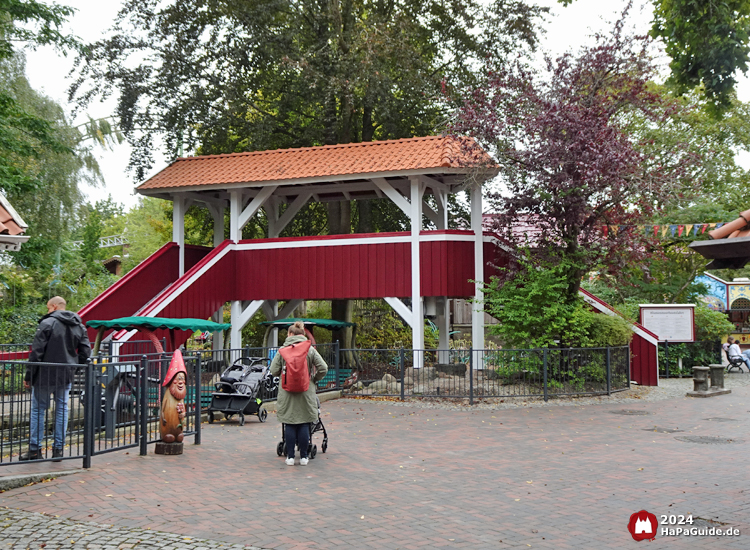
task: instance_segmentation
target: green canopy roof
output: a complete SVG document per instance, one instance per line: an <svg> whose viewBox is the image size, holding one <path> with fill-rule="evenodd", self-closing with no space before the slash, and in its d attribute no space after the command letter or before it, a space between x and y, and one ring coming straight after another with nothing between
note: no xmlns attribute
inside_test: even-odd
<svg viewBox="0 0 750 550"><path fill-rule="evenodd" d="M189 318L176 319L152 317L141 317L135 316L109 320L90 320L85 324L90 328L121 329L131 330L140 329L147 329L151 330L162 329L171 329L191 331L203 331L214 332L228 329L232 326L226 323L222 324L201 319Z"/></svg>
<svg viewBox="0 0 750 550"><path fill-rule="evenodd" d="M262 322L261 325L269 325L281 328L288 328L297 321L301 321L306 326L316 326L332 330L338 330L343 328L356 326L354 323L345 322L328 319L295 318L294 318L280 319L282 320Z"/></svg>

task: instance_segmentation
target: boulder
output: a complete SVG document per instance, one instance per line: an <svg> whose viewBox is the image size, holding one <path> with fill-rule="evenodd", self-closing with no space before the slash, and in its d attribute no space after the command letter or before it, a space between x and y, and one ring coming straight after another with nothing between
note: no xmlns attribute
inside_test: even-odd
<svg viewBox="0 0 750 550"><path fill-rule="evenodd" d="M434 367L425 367L421 368L410 368L406 369L405 373L405 377L409 377L416 381L425 381L434 380L437 376L437 372Z"/></svg>
<svg viewBox="0 0 750 550"><path fill-rule="evenodd" d="M392 375L387 373L383 376L382 380L387 382L388 383L393 383L397 381L397 379Z"/></svg>
<svg viewBox="0 0 750 550"><path fill-rule="evenodd" d="M439 373L443 373L450 376L464 376L467 370L467 365L463 363L450 363L446 364L436 363L432 367Z"/></svg>
<svg viewBox="0 0 750 550"><path fill-rule="evenodd" d="M384 380L379 380L371 383L367 388L370 391L374 393L387 393L389 387L389 383Z"/></svg>

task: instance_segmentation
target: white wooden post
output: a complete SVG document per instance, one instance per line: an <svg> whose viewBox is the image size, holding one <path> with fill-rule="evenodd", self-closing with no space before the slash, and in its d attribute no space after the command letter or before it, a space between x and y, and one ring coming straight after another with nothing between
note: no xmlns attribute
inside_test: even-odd
<svg viewBox="0 0 750 550"><path fill-rule="evenodd" d="M449 341L450 323L449 301L447 297L441 297L437 303L437 316L436 323L439 331L438 354L438 363L450 363L450 355L449 351L450 347Z"/></svg>
<svg viewBox="0 0 750 550"><path fill-rule="evenodd" d="M471 228L474 233L474 260L475 300L472 304L472 347L475 351L475 358L473 364L475 369L483 368L481 350L484 350L484 314L482 305L483 295L482 291L484 279L483 237L482 218L482 190L480 185L473 185L471 189Z"/></svg>
<svg viewBox="0 0 750 550"><path fill-rule="evenodd" d="M214 247L218 246L224 239L224 209L217 205L207 204L207 208L212 216L214 224L214 230L213 241Z"/></svg>
<svg viewBox="0 0 750 550"><path fill-rule="evenodd" d="M230 230L229 239L237 243L241 238L241 232L242 228L240 225L240 216L242 212L243 204L243 199L241 191L234 190L230 192ZM234 342L232 344L234 347Z"/></svg>
<svg viewBox="0 0 750 550"><path fill-rule="evenodd" d="M224 348L224 331L217 331L212 333L212 348L214 352L225 349ZM218 323L223 323L223 306L212 315L212 321ZM216 360L220 359L220 355L214 353L214 359Z"/></svg>
<svg viewBox="0 0 750 550"><path fill-rule="evenodd" d="M173 196L173 229L172 240L179 245L178 276L181 277L184 273L184 243L185 245L184 230L185 198L178 194Z"/></svg>
<svg viewBox="0 0 750 550"><path fill-rule="evenodd" d="M424 330L423 307L421 294L420 267L420 233L422 226L422 196L424 188L419 178L412 178L410 182L411 186L411 198L410 202L411 222L411 279L412 301L412 344L413 350L424 350ZM415 352L414 367L419 366Z"/></svg>

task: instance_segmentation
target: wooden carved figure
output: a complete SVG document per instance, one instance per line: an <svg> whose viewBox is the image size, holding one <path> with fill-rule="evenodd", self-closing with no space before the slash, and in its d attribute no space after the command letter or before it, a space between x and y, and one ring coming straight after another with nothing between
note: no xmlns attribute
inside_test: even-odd
<svg viewBox="0 0 750 550"><path fill-rule="evenodd" d="M164 392L162 402L159 425L162 442L168 444L179 444L179 450L175 448L171 450L167 447L157 445L157 454L180 454L182 450L183 432L183 422L186 416L186 411L184 401L187 391L186 381L187 374L182 355L180 350L175 350L173 357L163 383L168 390Z"/></svg>

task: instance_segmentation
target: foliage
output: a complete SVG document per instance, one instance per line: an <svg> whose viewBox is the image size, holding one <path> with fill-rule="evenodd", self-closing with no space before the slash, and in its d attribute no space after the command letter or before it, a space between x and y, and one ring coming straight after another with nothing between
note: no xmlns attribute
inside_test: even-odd
<svg viewBox="0 0 750 550"><path fill-rule="evenodd" d="M653 37L661 39L671 60L670 65L671 73L669 82L680 94L698 88L709 103L710 111L715 115L720 114L726 110L734 99L737 71L747 72L750 32L750 0L729 0L722 2L694 0L653 0L654 16L650 33ZM575 0L557 0L564 5L570 5ZM628 10L632 5L632 0L628 5Z"/></svg>
<svg viewBox="0 0 750 550"><path fill-rule="evenodd" d="M125 226L123 232L129 243L128 256L123 259L123 272L127 272L172 239L172 227L167 215L166 207L167 203L163 200L152 198L140 198L138 202L125 216Z"/></svg>
<svg viewBox="0 0 750 550"><path fill-rule="evenodd" d="M596 348L628 345L632 337L633 333L630 324L622 318L594 312L589 310L582 310L576 317L576 321L586 333L586 337L581 340L582 347L591 347Z"/></svg>
<svg viewBox="0 0 750 550"><path fill-rule="evenodd" d="M654 0L654 18L651 34L664 40L667 54L671 57L670 67L671 71L670 82L674 84L680 93L701 85L715 112L719 113L729 107L734 94L737 71L747 72L750 32L750 0L726 0L721 2L688 0Z"/></svg>
<svg viewBox="0 0 750 550"><path fill-rule="evenodd" d="M207 3L199 0L180 2L126 2L109 37L90 46L77 62L81 72L71 91L83 105L98 95L118 95L117 122L135 149L131 164L139 181L150 167L152 144L158 135L164 136L169 157L185 149L207 154L353 142L431 134L442 123L444 104L440 88L444 77L465 83L472 79L474 62L488 54L504 55L522 45L536 45L535 23L545 10L517 0L486 3L473 0L446 3L436 0L297 2L293 3L252 0L240 3Z"/></svg>
<svg viewBox="0 0 750 550"><path fill-rule="evenodd" d="M725 313L713 310L700 304L695 307L695 316L696 340L701 341L718 341L735 331L735 327L733 323L729 321Z"/></svg>
<svg viewBox="0 0 750 550"><path fill-rule="evenodd" d="M520 261L523 268L504 280L494 277L484 290L484 310L497 319L501 323L489 326L487 330L500 336L506 346L518 348L536 348L572 345L585 337L585 333L575 321L584 309L584 303L577 295L571 300L567 293L569 267L565 262L539 267L527 261Z"/></svg>
<svg viewBox="0 0 750 550"><path fill-rule="evenodd" d="M495 226L513 243L522 244L511 228L520 224L540 229L534 244L535 252L550 263L560 262L566 269L567 287L560 289L563 302L570 305L575 299L582 276L596 266L616 274L625 266L648 257L651 248L645 234L631 228L649 217L656 207L662 207L673 199L692 195L694 182L683 177L696 160L694 153L675 147L670 165L661 165L625 130L633 117L659 125L673 108L649 83L656 71L648 53L648 39L623 36L621 20L610 37L597 36L595 45L582 49L578 56L567 54L548 64L546 78L541 78L534 69L519 62L490 64L487 85L475 90L463 107L453 131L473 135L496 155L508 191L493 197L499 215ZM603 226L631 226L623 231L603 231Z"/></svg>
<svg viewBox="0 0 750 550"><path fill-rule="evenodd" d="M357 324L356 346L362 349L386 349L411 348L412 330L393 310L384 300L359 300L355 302L353 321Z"/></svg>
<svg viewBox="0 0 750 550"><path fill-rule="evenodd" d="M0 343L7 344L30 344L33 340L38 323L42 315L46 312L40 303L30 304L19 304L13 306L4 300L2 309L0 311Z"/></svg>
<svg viewBox="0 0 750 550"><path fill-rule="evenodd" d="M30 109L22 103L8 84L13 82L12 74L18 74L18 67L23 64L15 45L20 43L32 46L50 44L63 48L75 47L77 43L74 38L62 34L59 30L66 17L74 13L71 8L34 1L2 0L0 4L0 89L0 193L30 193L43 187L43 183L33 165L48 155L70 154L73 150L58 134L54 122Z"/></svg>

